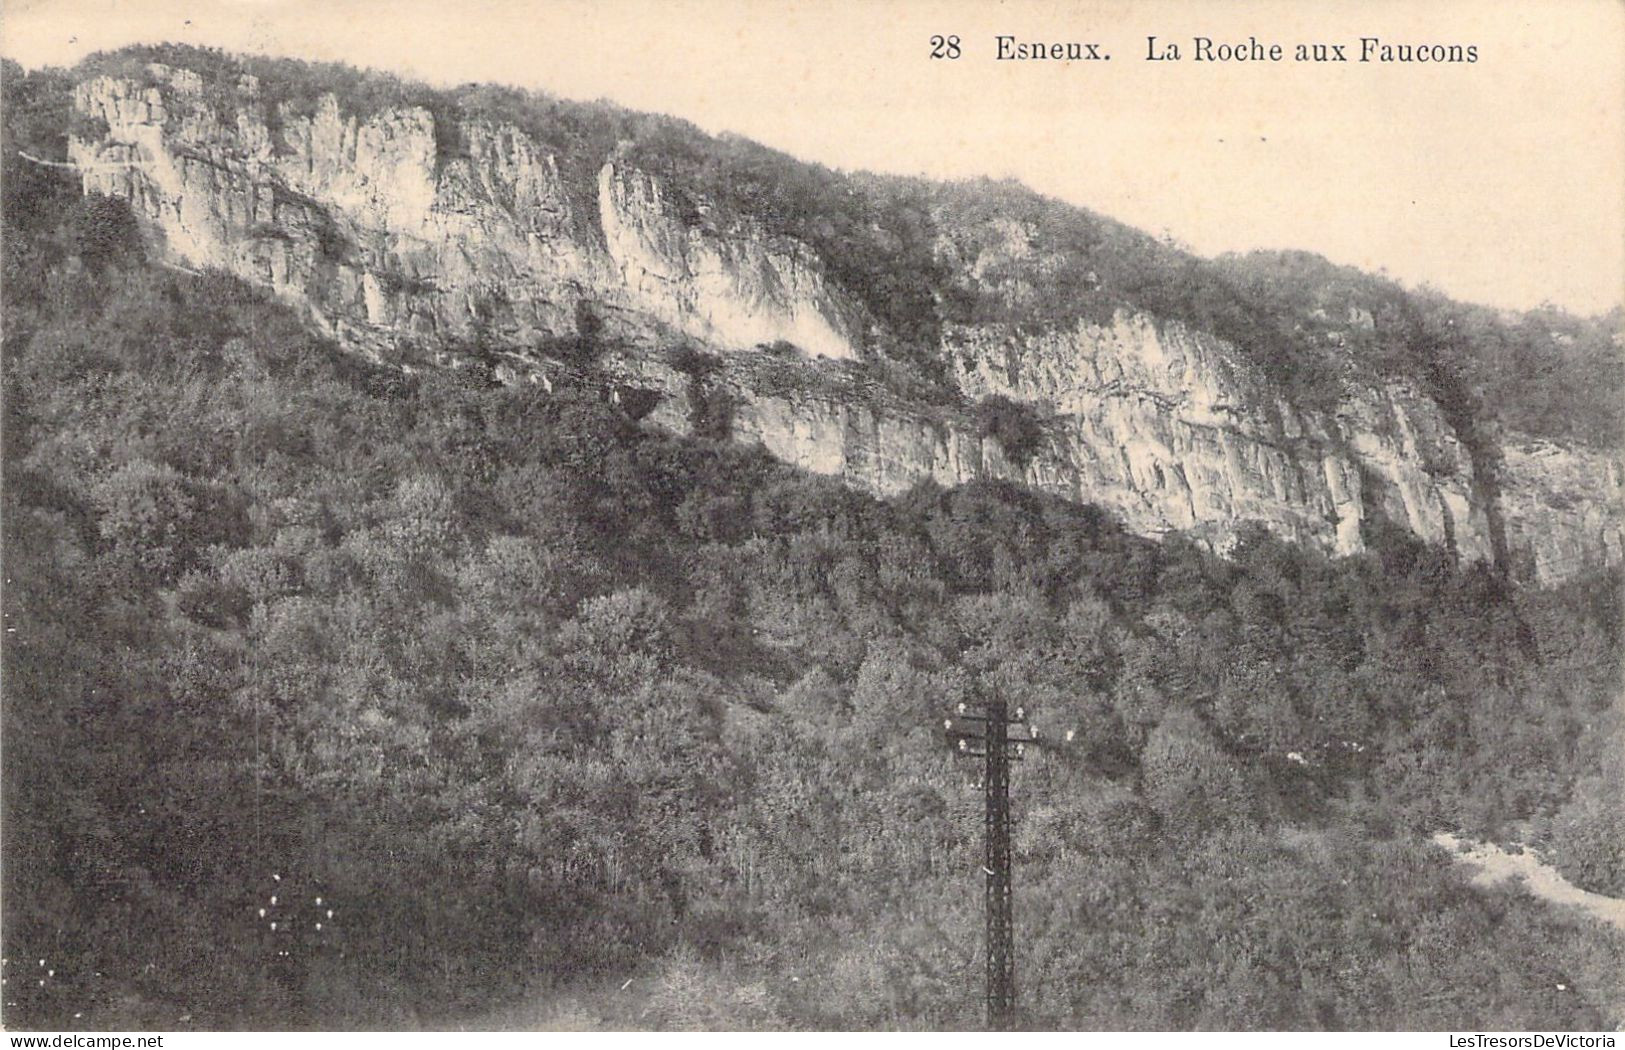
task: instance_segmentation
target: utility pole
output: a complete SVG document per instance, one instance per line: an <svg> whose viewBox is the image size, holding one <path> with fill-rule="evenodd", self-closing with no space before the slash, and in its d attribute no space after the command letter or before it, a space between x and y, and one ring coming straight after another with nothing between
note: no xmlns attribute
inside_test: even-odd
<svg viewBox="0 0 1625 1050"><path fill-rule="evenodd" d="M983 784L985 800L984 864L986 911L986 989L987 1023L990 1030L1007 1032L1015 1026L1016 1002L1013 937L1013 903L1010 837L1009 772L1011 763L1023 761L1026 745L1037 738L1036 730L1026 724L1024 708L1016 707L1013 717L995 688L980 713L971 712L965 703L957 705L955 716L944 720L945 736L958 755L983 758ZM1023 727L1014 739L1009 731L1012 726Z"/></svg>

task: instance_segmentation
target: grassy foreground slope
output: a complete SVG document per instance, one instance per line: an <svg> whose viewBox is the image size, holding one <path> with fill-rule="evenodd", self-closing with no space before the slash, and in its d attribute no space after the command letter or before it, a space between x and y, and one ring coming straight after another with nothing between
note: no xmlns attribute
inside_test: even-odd
<svg viewBox="0 0 1625 1050"><path fill-rule="evenodd" d="M1524 592L1393 535L1362 558L1334 561L1255 535L1225 562L1187 544L1134 539L1101 512L996 484L875 501L730 445L676 440L641 429L595 390L506 390L475 371L407 377L365 366L312 337L287 311L227 277L178 273L146 262L127 211L16 155L50 148L53 78L8 76L4 168L4 951L9 976L46 958L51 976L7 981L8 1027L406 1026L474 1013L547 982L656 974L638 1024L727 1027L972 1027L979 1023L979 795L933 732L942 711L989 681L1017 694L1047 731L1076 730L1080 747L1021 767L1016 777L1020 968L1025 1020L1036 1027L1590 1029L1621 1025L1622 940L1512 892L1476 893L1423 834L1442 827L1490 836L1528 819L1613 820L1586 792L1608 782L1621 631L1617 577ZM290 938L257 915L278 888L336 913ZM1591 851L1593 883L1619 879L1619 855Z"/></svg>

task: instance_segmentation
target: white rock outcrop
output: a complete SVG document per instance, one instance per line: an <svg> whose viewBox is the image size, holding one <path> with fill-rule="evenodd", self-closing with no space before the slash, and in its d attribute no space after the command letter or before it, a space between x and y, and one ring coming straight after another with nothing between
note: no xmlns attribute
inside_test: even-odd
<svg viewBox="0 0 1625 1050"><path fill-rule="evenodd" d="M684 337L724 356L736 439L759 443L785 461L888 495L930 478L947 486L978 478L1007 478L1111 509L1139 534L1192 533L1223 550L1246 521L1342 555L1360 552L1374 513L1469 562L1505 557L1524 576L1548 584L1625 557L1620 456L1507 437L1494 476L1484 476L1436 404L1408 383L1349 387L1335 409L1294 406L1232 344L1178 323L1122 312L1102 324L948 326L939 348L947 377L969 403L994 394L1033 405L1045 420L1038 448L1020 464L958 409L751 382L748 364L759 347L789 342L809 358L872 359L875 325L808 246L713 204L684 199L617 151L601 159L559 157L515 128L475 120L440 128L429 110L408 106L350 115L328 94L306 112L284 102L268 113L250 76L236 84L244 104L222 108L194 72L151 65L144 81L97 76L78 85L73 102L82 115L105 122L106 133L69 142L86 190L127 197L157 250L190 268L219 267L270 289L357 351L402 364L441 360L472 343L505 351L509 376L592 318L637 349L622 353L622 371L668 395L651 419L682 429L689 383L658 361L661 346ZM1018 221L994 220L989 239L968 255L943 239L939 262L1019 313L1035 294L1028 276L1058 263L1033 247L1033 231Z"/></svg>

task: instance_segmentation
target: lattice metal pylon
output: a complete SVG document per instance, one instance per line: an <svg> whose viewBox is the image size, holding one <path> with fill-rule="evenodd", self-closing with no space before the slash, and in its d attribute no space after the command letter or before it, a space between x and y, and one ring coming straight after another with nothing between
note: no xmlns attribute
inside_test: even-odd
<svg viewBox="0 0 1625 1050"><path fill-rule="evenodd" d="M1014 1025L1015 996L1013 929L1013 901L1010 842L1009 756L1007 752L1007 711L1001 698L987 704L984 788L986 824L985 829L987 1010L988 1028L997 1031L1009 1031Z"/></svg>
<svg viewBox="0 0 1625 1050"><path fill-rule="evenodd" d="M1034 742L1037 734L1029 728L1019 738L1011 739L1009 726L1024 724L1025 712L1018 706L1013 717L996 691L980 713L969 713L965 704L958 705L957 718L949 718L943 723L948 741L962 756L982 758L985 806L984 863L986 910L986 998L988 1027L999 1032L1016 1027L1016 994L1014 966L1012 861L1010 843L1010 767L1013 762L1021 761L1027 744Z"/></svg>

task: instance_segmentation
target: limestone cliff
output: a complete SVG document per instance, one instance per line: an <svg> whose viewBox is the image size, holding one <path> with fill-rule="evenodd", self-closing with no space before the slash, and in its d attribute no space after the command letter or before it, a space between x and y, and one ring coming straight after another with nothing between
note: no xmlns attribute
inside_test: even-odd
<svg viewBox="0 0 1625 1050"><path fill-rule="evenodd" d="M576 331L582 301L647 318L721 349L740 350L784 339L810 353L839 358L855 356L854 310L825 279L818 261L801 245L764 236L743 218L701 227L682 221L653 178L609 161L600 170L596 216L582 216L559 174L558 162L514 129L472 121L458 128L467 156L441 159L433 116L423 108L389 108L364 120L344 113L330 94L307 117L282 104L274 131L245 107L225 120L207 100L200 79L189 71L150 66L151 86L103 76L80 84L73 99L80 113L106 123L105 138L71 143L71 157L82 166L86 191L128 197L177 262L222 268L266 285L307 310L318 325L386 358L409 344L438 349L478 339L505 346L525 346ZM247 76L238 88L248 98L258 89Z"/></svg>
<svg viewBox="0 0 1625 1050"><path fill-rule="evenodd" d="M1619 508L1625 497L1625 476L1619 457L1586 449L1560 447L1547 442L1522 439L1504 443L1500 508L1505 518L1506 541L1513 571L1518 577L1552 585L1597 565L1618 564L1623 558Z"/></svg>
<svg viewBox="0 0 1625 1050"><path fill-rule="evenodd" d="M659 350L679 340L723 357L716 382L731 392L733 438L760 443L779 458L887 495L929 478L948 485L983 477L1008 478L1112 509L1137 533L1189 532L1222 549L1245 521L1343 555L1362 550L1371 518L1378 514L1468 561L1501 559L1543 584L1622 558L1621 469L1617 455L1505 438L1497 464L1480 462L1434 402L1412 381L1347 382L1335 407L1295 405L1237 346L1186 323L1122 308L1100 321L943 323L935 352L951 399L913 399L852 381L853 369L885 368L890 335L815 249L723 204L685 195L617 150L595 161L591 185L564 174L565 160L514 127L471 118L448 130L425 108L396 105L362 117L328 94L307 112L287 102L259 106L256 79L239 77L226 102L190 70L149 65L143 78L97 76L78 85L73 102L95 132L70 141L87 190L128 198L156 248L180 266L221 268L272 289L326 332L375 359L407 365L453 359L475 347L504 356L503 376L545 375L552 346L589 329L613 336L618 349L600 364L621 380L660 390L666 401L650 419L683 430L692 383L662 361ZM944 238L936 259L952 281L999 296L1018 313L1037 295L1031 277L1051 265L1022 224L1000 219L974 252ZM1042 419L1042 440L1019 462L972 422L971 405L992 394L1029 404ZM759 362L789 345L821 381L763 383ZM450 130L462 147L451 155L442 146Z"/></svg>

